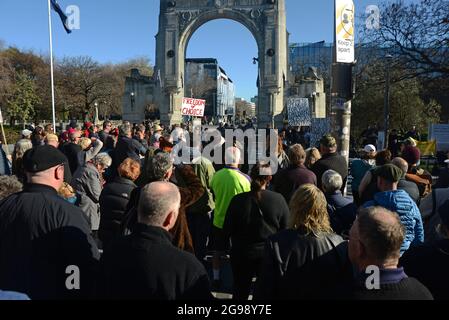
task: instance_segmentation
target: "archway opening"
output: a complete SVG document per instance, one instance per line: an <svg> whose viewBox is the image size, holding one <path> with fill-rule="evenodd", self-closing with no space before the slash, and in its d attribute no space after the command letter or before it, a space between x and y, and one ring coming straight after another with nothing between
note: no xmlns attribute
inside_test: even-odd
<svg viewBox="0 0 449 320"><path fill-rule="evenodd" d="M256 104L258 92L257 84L259 71L258 58L258 47L255 37L247 27L240 23L229 19L216 19L207 22L193 32L186 46L185 63L184 96L207 100L205 114L208 122L214 121L215 123L225 121L239 123L248 121L256 116Z"/></svg>

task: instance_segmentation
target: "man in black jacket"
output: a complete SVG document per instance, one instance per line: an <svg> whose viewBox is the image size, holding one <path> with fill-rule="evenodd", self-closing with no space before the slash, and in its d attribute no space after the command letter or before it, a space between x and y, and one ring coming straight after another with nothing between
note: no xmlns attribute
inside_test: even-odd
<svg viewBox="0 0 449 320"><path fill-rule="evenodd" d="M314 164L312 170L316 175L319 189L322 189L322 175L328 170L333 170L340 174L343 180L343 184L341 190L343 194L346 187L347 178L348 176L348 164L346 158L342 156L337 153L337 144L335 138L330 135L325 135L320 141L320 151L322 155L322 158Z"/></svg>
<svg viewBox="0 0 449 320"><path fill-rule="evenodd" d="M82 134L78 131L73 131L75 132L70 133L69 138L70 136L70 142L62 146L62 151L66 156L67 157L70 169L71 175L73 175L77 169L79 164L78 159L78 155L82 150L81 146L78 143Z"/></svg>
<svg viewBox="0 0 449 320"><path fill-rule="evenodd" d="M384 208L378 207L373 207L360 210L357 218L350 232L349 249L349 257L355 268L360 273L350 298L358 300L434 300L428 289L416 279L410 278L405 274L404 269L398 267L401 246L404 240L405 232L398 215Z"/></svg>
<svg viewBox="0 0 449 320"><path fill-rule="evenodd" d="M188 299L203 300L211 298L208 276L203 266L192 254L182 251L174 246L169 231L175 225L179 212L181 197L177 187L171 183L163 182L155 182L146 186L141 192L138 208L138 222L131 235L125 237L113 244L109 251L104 252L101 262L101 276L98 293L100 298L117 299L184 300Z"/></svg>
<svg viewBox="0 0 449 320"><path fill-rule="evenodd" d="M147 150L136 140L132 139L132 129L131 124L125 123L118 128L120 133L118 141L113 154L113 162L111 168L111 178L115 178L117 175L117 169L120 165L125 159L130 158L141 162L141 156L145 156Z"/></svg>
<svg viewBox="0 0 449 320"><path fill-rule="evenodd" d="M58 150L50 145L36 147L26 152L24 156L24 163L29 183L22 192L12 195L0 202L0 289L25 293L32 299L52 299L85 298L90 297L97 262L99 255L98 250L90 234L90 230L82 211L56 195L63 182L65 156Z"/></svg>

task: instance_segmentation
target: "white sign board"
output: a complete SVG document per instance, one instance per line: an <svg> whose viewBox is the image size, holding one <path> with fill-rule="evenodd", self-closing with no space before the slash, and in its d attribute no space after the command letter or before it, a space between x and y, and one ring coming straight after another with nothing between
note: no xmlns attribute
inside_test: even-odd
<svg viewBox="0 0 449 320"><path fill-rule="evenodd" d="M433 124L432 126L431 124L430 136L430 140L436 140L437 144L437 151L448 151L449 149L449 124Z"/></svg>
<svg viewBox="0 0 449 320"><path fill-rule="evenodd" d="M1 109L0 110L0 124L3 123L3 119Z"/></svg>
<svg viewBox="0 0 449 320"><path fill-rule="evenodd" d="M336 58L336 63L353 63L355 60L354 39L355 22L355 8L353 0L335 0L335 28L336 36L335 34Z"/></svg>
<svg viewBox="0 0 449 320"><path fill-rule="evenodd" d="M204 117L205 108L206 100L197 99L189 98L183 98L183 100L181 112L183 116L202 117Z"/></svg>

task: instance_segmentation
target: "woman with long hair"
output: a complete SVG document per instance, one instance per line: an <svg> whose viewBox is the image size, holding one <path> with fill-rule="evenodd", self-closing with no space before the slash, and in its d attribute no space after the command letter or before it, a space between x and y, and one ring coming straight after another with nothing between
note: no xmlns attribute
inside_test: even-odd
<svg viewBox="0 0 449 320"><path fill-rule="evenodd" d="M12 156L12 174L16 176L21 183L25 183L26 181L26 176L23 165L22 159L26 151L33 148L32 142L28 139L20 139L15 145L14 150Z"/></svg>
<svg viewBox="0 0 449 320"><path fill-rule="evenodd" d="M327 210L327 203L323 192L313 185L307 184L300 187L293 196L290 202L290 218L289 229L268 238L263 266L256 285L255 299L315 299L328 297L339 281L347 280L350 275L350 270L347 258L345 244L342 238L334 233L331 227Z"/></svg>
<svg viewBox="0 0 449 320"><path fill-rule="evenodd" d="M306 155L305 166L310 170L312 170L313 165L319 160L321 159L321 155L319 150L316 148L310 148L306 150Z"/></svg>
<svg viewBox="0 0 449 320"><path fill-rule="evenodd" d="M285 151L282 137L280 135L278 138L278 143L276 155L278 160L279 168L278 170L281 170L289 167L290 163L287 153Z"/></svg>
<svg viewBox="0 0 449 320"><path fill-rule="evenodd" d="M282 195L271 191L266 190L268 185L272 178L270 164L258 164L251 169L251 191L237 195L232 200L227 211L224 227L224 232L231 237L232 242L231 257L231 264L234 278L233 297L236 300L247 300L250 292L253 276L257 275L263 259L264 248L266 240L272 235L287 227L289 212L288 206Z"/></svg>

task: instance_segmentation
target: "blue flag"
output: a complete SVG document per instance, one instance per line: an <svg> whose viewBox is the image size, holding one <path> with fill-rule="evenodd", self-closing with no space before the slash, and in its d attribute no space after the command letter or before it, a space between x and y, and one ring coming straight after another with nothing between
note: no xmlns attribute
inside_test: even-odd
<svg viewBox="0 0 449 320"><path fill-rule="evenodd" d="M51 3L53 10L57 12L60 17L64 27L67 33L71 33L72 31L68 26L68 18L67 16L61 8L59 4L58 4L56 0L51 0Z"/></svg>

